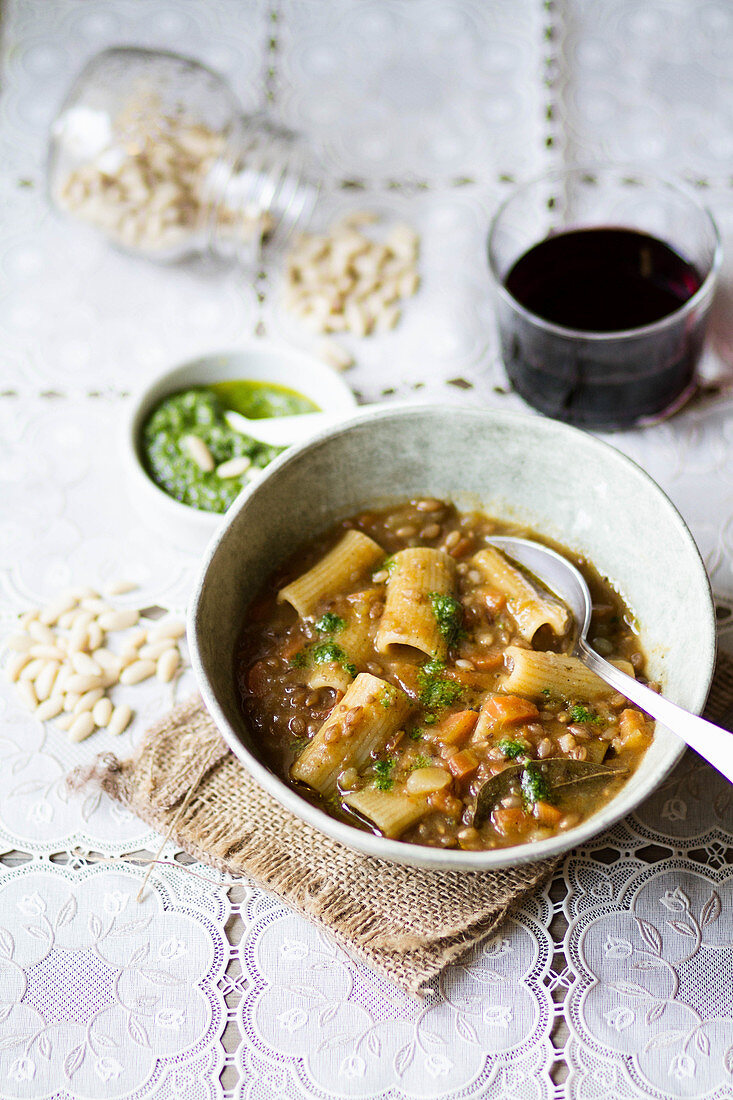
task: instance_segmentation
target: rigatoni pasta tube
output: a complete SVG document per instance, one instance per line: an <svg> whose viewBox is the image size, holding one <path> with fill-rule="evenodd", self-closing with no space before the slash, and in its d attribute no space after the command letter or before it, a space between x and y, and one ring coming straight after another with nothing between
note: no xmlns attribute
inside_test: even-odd
<svg viewBox="0 0 733 1100"><path fill-rule="evenodd" d="M368 673L362 673L352 682L342 700L333 709L323 725L303 752L291 767L291 777L311 787L327 798L336 793L338 776L346 768L364 769L372 754L381 752L391 736L401 728L411 707L411 702L403 692L385 681Z"/></svg>
<svg viewBox="0 0 733 1100"><path fill-rule="evenodd" d="M521 571L509 563L496 548L488 547L475 554L470 564L482 575L484 580L506 597L508 610L516 622L522 637L530 642L539 628L544 625L549 625L557 635L564 635L570 626L570 616L568 610L561 602L544 595L534 587Z"/></svg>
<svg viewBox="0 0 733 1100"><path fill-rule="evenodd" d="M375 649L381 653L386 653L395 645L411 646L431 658L445 659L447 652L447 640L442 634L431 603L430 595L452 595L455 581L455 562L446 552L430 548L414 548L400 551L394 555L387 583L386 603L375 640Z"/></svg>
<svg viewBox="0 0 733 1100"><path fill-rule="evenodd" d="M358 668L363 667L372 656L373 645L369 628L371 620L359 618L353 613L346 619L346 625L335 636L338 643L343 649L349 661Z"/></svg>
<svg viewBox="0 0 733 1100"><path fill-rule="evenodd" d="M322 600L344 589L348 584L356 581L385 556L381 547L372 539L358 531L349 530L329 552L307 572L280 590L277 597L278 602L287 601L293 606L300 617L304 618L312 614Z"/></svg>
<svg viewBox="0 0 733 1100"><path fill-rule="evenodd" d="M426 798L411 797L390 791L383 791L372 788L364 788L363 790L347 795L343 800L348 806L373 823L385 837L397 838L408 828L422 818L431 808Z"/></svg>
<svg viewBox="0 0 733 1100"><path fill-rule="evenodd" d="M319 664L308 673L307 686L313 690L317 690L323 687L341 691L345 693L353 682L353 677L339 663L333 663Z"/></svg>
<svg viewBox="0 0 733 1100"><path fill-rule="evenodd" d="M588 701L614 694L616 690L591 671L577 658L552 652L540 652L509 645L504 653L511 663L511 671L501 684L501 690L540 700L546 695L559 697L566 700Z"/></svg>

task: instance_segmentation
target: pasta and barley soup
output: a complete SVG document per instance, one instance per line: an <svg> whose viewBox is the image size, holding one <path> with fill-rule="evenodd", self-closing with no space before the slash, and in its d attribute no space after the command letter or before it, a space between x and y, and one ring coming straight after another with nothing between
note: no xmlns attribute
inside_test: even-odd
<svg viewBox="0 0 733 1100"><path fill-rule="evenodd" d="M279 776L334 817L389 838L436 847L485 850L541 840L575 826L608 801L635 770L652 739L654 723L571 655L573 620L562 603L490 543L493 535L515 535L547 541L528 529L475 513L461 513L448 502L426 498L352 516L300 550L276 573L249 608L234 660L242 711L268 764ZM615 591L591 565L562 550L582 571L594 597L590 639L597 650L628 673L642 678L645 664L631 614Z"/></svg>

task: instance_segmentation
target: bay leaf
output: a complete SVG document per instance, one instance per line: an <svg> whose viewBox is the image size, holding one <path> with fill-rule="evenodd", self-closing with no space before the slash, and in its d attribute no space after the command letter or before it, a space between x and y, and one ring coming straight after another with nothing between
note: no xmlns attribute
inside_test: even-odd
<svg viewBox="0 0 733 1100"><path fill-rule="evenodd" d="M547 760L530 762L531 768L540 775L547 785L552 799L556 802L561 800L563 794L578 790L580 786L587 786L591 791L598 782L604 782L624 774L626 770L592 762L561 758L553 758ZM508 795L521 790L522 775L526 767L525 763L509 766L485 782L478 792L474 814L474 827L479 828L488 818L495 807Z"/></svg>

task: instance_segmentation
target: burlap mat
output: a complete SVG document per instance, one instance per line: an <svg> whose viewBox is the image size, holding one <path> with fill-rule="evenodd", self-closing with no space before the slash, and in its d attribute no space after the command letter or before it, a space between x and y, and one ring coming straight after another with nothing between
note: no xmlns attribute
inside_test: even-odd
<svg viewBox="0 0 733 1100"><path fill-rule="evenodd" d="M429 871L399 866L354 852L297 819L258 786L227 748L198 696L175 709L149 730L135 758L121 762L111 755L100 757L94 769L75 777L75 784L94 782L161 833L168 834L190 855L227 873L245 875L323 927L347 950L410 992L419 992L433 977L499 927L509 910L546 880L558 863L557 859L490 872ZM706 715L714 721L722 721L733 704L733 659L720 657Z"/></svg>

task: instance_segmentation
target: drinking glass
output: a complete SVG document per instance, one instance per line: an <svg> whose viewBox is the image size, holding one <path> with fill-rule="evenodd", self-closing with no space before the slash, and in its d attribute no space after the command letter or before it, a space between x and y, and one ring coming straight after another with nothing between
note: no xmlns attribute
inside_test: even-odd
<svg viewBox="0 0 733 1100"><path fill-rule="evenodd" d="M695 377L721 257L720 237L712 216L691 190L679 183L646 173L611 167L579 168L552 171L516 189L493 216L488 237L488 258L496 292L496 310L502 355L510 382L523 399L548 416L588 428L605 430L631 427L660 419L679 409L695 390ZM632 230L658 238L695 269L700 285L679 307L649 324L612 331L595 331L553 323L529 309L507 289L506 281L520 257L549 236L574 230L599 228Z"/></svg>

